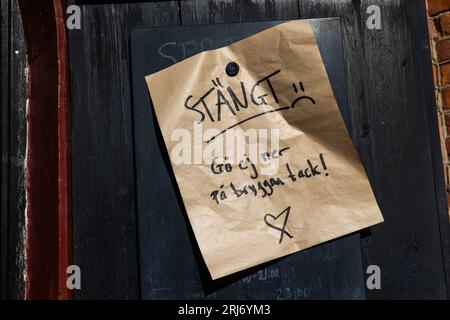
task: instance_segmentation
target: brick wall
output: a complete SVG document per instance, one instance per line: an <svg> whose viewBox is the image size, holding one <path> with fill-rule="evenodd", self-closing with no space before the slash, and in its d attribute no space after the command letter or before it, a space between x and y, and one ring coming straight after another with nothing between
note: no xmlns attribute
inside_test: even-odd
<svg viewBox="0 0 450 320"><path fill-rule="evenodd" d="M450 0L425 0L427 5L429 30L431 46L433 68L435 87L437 112L438 116L442 155L443 156L445 180L447 192L447 197L450 205Z"/></svg>

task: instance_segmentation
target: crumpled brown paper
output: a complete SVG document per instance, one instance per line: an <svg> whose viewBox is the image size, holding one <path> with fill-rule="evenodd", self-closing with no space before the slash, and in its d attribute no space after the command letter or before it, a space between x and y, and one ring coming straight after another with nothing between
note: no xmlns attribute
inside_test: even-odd
<svg viewBox="0 0 450 320"><path fill-rule="evenodd" d="M146 77L152 101L189 219L208 269L214 279L278 258L378 223L383 220L364 170L348 134L335 100L311 27L307 21L292 21L275 26L224 48L203 52L154 74ZM226 68L231 74L237 67L229 62L235 62L239 68L236 76L227 75ZM247 135L245 140L238 139L243 133Z"/></svg>

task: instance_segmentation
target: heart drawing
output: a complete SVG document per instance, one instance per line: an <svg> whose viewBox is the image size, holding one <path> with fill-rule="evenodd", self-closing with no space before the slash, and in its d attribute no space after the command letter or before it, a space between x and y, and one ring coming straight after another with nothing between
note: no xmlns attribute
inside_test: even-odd
<svg viewBox="0 0 450 320"><path fill-rule="evenodd" d="M290 238L292 239L293 237L289 232L285 230L286 226L289 216L291 207L289 206L276 216L275 216L271 214L266 214L264 217L264 221L266 225L280 232L280 235L279 244L281 244L283 240L283 238L285 234ZM283 216L284 214L284 218L283 223L281 228L277 226L274 224L279 218Z"/></svg>

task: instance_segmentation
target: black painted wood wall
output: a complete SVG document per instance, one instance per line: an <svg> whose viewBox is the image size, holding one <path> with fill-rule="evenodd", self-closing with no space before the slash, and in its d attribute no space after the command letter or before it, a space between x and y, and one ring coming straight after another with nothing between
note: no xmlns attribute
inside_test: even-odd
<svg viewBox="0 0 450 320"><path fill-rule="evenodd" d="M26 77L26 49L20 12L17 0L3 0L1 4L1 24L0 28L1 36L1 86L0 97L1 101L0 120L0 146L1 150L0 195L0 299L22 299L24 295L24 281L23 274L25 266L24 257L25 200L25 171L26 122L25 118L27 94Z"/></svg>
<svg viewBox="0 0 450 320"><path fill-rule="evenodd" d="M185 0L111 4L82 5L82 29L69 32L71 78L74 262L82 268L82 290L75 293L78 299L99 298L140 298L136 216L136 191L134 167L133 130L131 103L129 39L130 28L170 25L206 24L341 16L349 101L351 134L363 161L386 222L362 232L361 247L366 265L378 264L382 272L382 290L367 290L367 298L447 298L449 293L449 246L450 236L438 136L424 3L420 1L398 0L383 1L379 0L285 0L273 1L251 0ZM381 30L368 30L365 26L367 5L378 4L382 12Z"/></svg>

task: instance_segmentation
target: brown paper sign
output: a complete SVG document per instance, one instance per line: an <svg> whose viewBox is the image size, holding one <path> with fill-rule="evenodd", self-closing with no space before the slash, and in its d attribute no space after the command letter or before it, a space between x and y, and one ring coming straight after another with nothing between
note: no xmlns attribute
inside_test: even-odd
<svg viewBox="0 0 450 320"><path fill-rule="evenodd" d="M335 99L310 24L305 21L294 21L278 25L226 47L201 53L154 74L146 77L152 101L186 210L204 259L213 279L221 277L301 250L370 226L383 220L364 170L348 134Z"/></svg>

